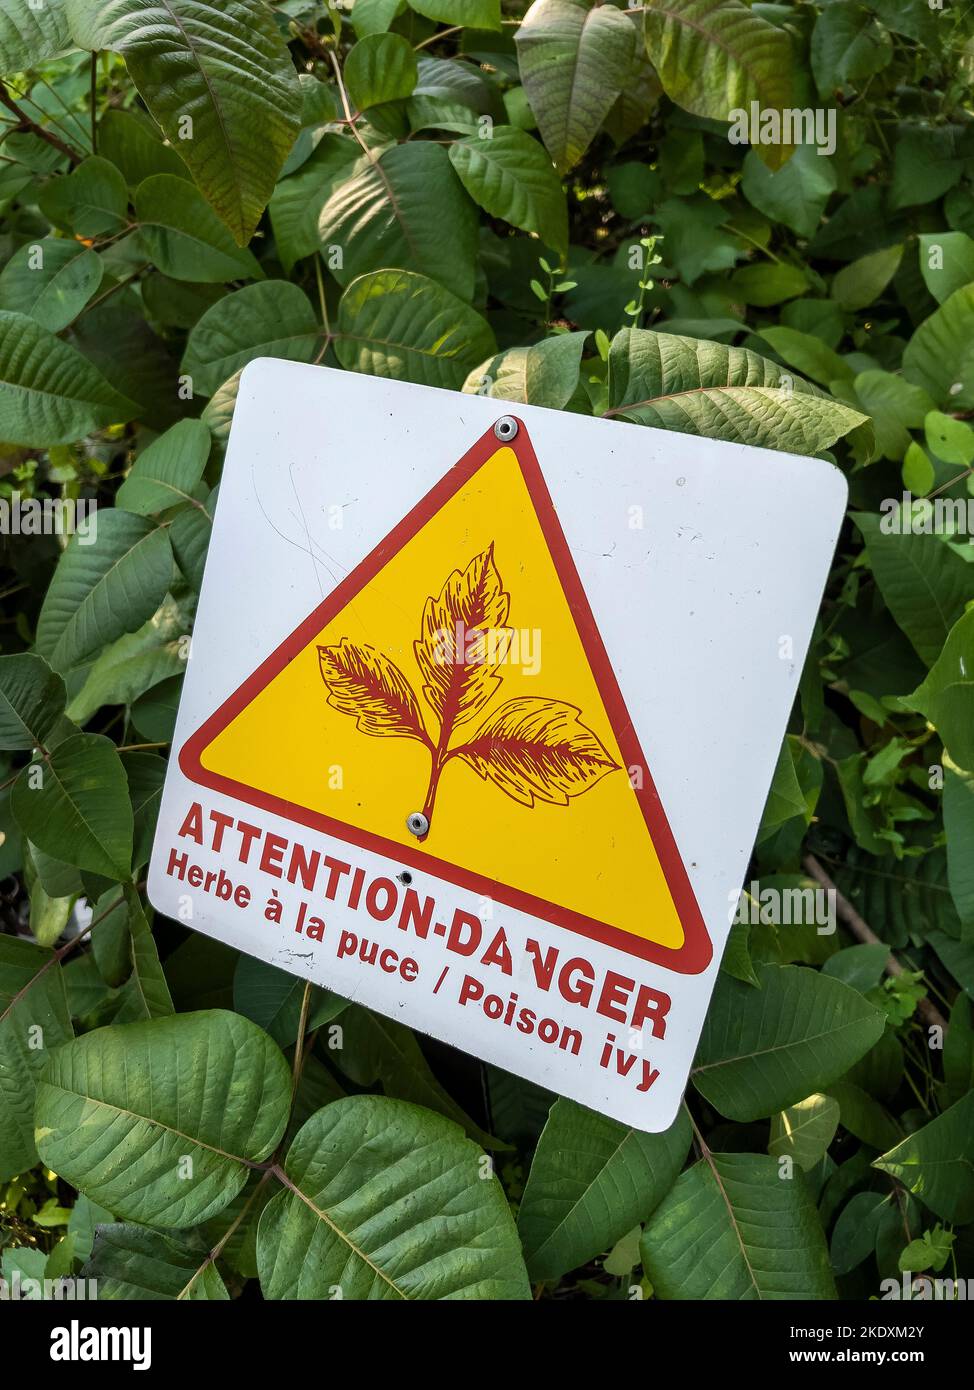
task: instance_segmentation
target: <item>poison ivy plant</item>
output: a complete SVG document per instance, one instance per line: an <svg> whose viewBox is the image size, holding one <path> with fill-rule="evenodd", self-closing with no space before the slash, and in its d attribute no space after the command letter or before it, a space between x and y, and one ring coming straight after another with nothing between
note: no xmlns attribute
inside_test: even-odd
<svg viewBox="0 0 974 1390"><path fill-rule="evenodd" d="M974 563L974 136L969 107L971 16L959 6L661 0L640 6L567 0L367 0L327 7L306 0L0 1L0 524L6 573L0 597L0 1249L5 1273L91 1275L109 1299L876 1298L882 1277L933 1268L972 1278L971 1096L974 1083ZM707 438L819 457L844 475L850 506L682 1110L663 1135L631 1130L150 913L144 881L241 370L268 355ZM436 680L417 693L379 652L323 648L322 681L363 736L418 737L430 772L453 753L501 794L562 799L612 771L579 712L550 697L481 707L471 672L461 718L440 721ZM524 754L512 781L503 739L522 750L555 744L579 766L571 785L555 786ZM14 528L30 502L46 521Z"/></svg>

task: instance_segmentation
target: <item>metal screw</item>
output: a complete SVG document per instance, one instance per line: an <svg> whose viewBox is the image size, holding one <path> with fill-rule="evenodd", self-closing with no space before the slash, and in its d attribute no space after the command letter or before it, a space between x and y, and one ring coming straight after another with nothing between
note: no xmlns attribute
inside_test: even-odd
<svg viewBox="0 0 974 1390"><path fill-rule="evenodd" d="M518 423L512 416L503 416L494 424L494 432L497 438L505 442L514 438L518 431Z"/></svg>
<svg viewBox="0 0 974 1390"><path fill-rule="evenodd" d="M414 812L409 815L406 820L406 824L409 831L418 838L424 837L429 832L429 820L426 815L420 812Z"/></svg>

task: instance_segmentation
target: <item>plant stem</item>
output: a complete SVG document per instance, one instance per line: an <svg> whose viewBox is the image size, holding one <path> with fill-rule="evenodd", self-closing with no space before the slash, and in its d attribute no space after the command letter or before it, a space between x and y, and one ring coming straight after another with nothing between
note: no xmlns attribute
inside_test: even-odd
<svg viewBox="0 0 974 1390"><path fill-rule="evenodd" d="M90 76L90 110L92 154L97 155L97 52L93 51L91 55Z"/></svg>
<svg viewBox="0 0 974 1390"><path fill-rule="evenodd" d="M813 854L807 852L802 862L809 875L834 896L838 915L858 940L865 943L885 945L840 891ZM931 1001L925 997L917 1004L917 1012L927 1024L947 1029L947 1021ZM900 976L905 973L903 964L890 952L884 968L886 973L892 977Z"/></svg>
<svg viewBox="0 0 974 1390"><path fill-rule="evenodd" d="M331 336L331 331L322 272L320 254L316 253L315 258L315 266L318 294L323 326L325 330L326 335Z"/></svg>
<svg viewBox="0 0 974 1390"><path fill-rule="evenodd" d="M449 730L445 737L441 734L440 741L433 753L433 758L429 782L425 795L422 813L431 825L433 812L441 774L449 755L446 748L446 742L449 736ZM426 835L419 837L421 841L425 839Z"/></svg>
<svg viewBox="0 0 974 1390"><path fill-rule="evenodd" d="M0 1022L10 1015L16 1005L27 993L40 977L69 954L89 935L93 928L113 912L124 899L124 890L111 904L63 946L55 951L16 994L10 999L0 1018ZM146 886L144 880L135 886L136 892L140 892Z"/></svg>
<svg viewBox="0 0 974 1390"><path fill-rule="evenodd" d="M292 1079L292 1107L296 1095L302 1069L304 1043L313 985L308 980L303 992L298 1029L293 1060Z"/></svg>
<svg viewBox="0 0 974 1390"><path fill-rule="evenodd" d="M80 156L74 149L58 136L31 118L14 100L4 82L0 79L0 103L17 117L20 129L34 134L51 145L69 160L72 165L80 164Z"/></svg>

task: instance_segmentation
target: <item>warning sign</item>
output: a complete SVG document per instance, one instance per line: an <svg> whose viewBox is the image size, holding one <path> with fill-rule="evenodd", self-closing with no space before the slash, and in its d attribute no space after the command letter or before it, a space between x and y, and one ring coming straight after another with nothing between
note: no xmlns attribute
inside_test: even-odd
<svg viewBox="0 0 974 1390"><path fill-rule="evenodd" d="M524 407L504 416L502 403L274 361L260 361L243 375L149 878L150 899L164 913L645 1130L667 1127L679 1102L784 729L844 504L842 477L829 465ZM782 495L802 511L802 537L784 535ZM730 750L713 739L721 726L744 730Z"/></svg>
<svg viewBox="0 0 974 1390"><path fill-rule="evenodd" d="M179 764L191 779L426 871L582 934L683 971L700 971L712 951L690 885L525 429L512 421L513 443L500 446L493 427L184 745ZM300 729L301 756L290 755Z"/></svg>

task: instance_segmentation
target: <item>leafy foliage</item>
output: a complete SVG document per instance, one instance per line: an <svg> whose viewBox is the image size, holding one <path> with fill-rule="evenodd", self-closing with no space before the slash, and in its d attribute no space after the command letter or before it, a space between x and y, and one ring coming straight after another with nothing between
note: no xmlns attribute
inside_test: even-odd
<svg viewBox="0 0 974 1390"><path fill-rule="evenodd" d="M354 6L266 0L0 0L0 503L98 504L97 527L4 533L0 688L0 1246L4 1269L93 1275L103 1298L478 1298L600 1298L869 1298L904 1271L973 1276L974 898L974 507L974 134L969 107L971 20L960 6L659 0L640 8L581 0L355 0ZM643 1135L149 913L143 884L240 371L257 356L275 356L826 459L849 483L850 508L748 874L747 912L733 926L683 1109L667 1134ZM580 713L554 700L504 700L493 669L452 667L463 688L444 693L437 663L421 693L375 648L345 644L320 651L324 686L363 735L418 739L435 769L453 754L510 796L564 800L615 769ZM457 617L503 629L513 602L488 551L430 595L419 638ZM835 885L830 922L776 920L763 903Z"/></svg>

